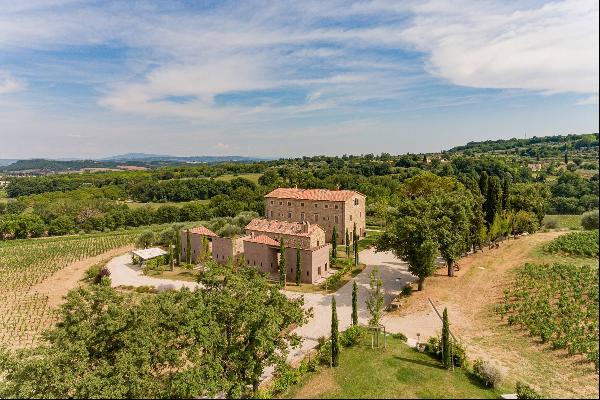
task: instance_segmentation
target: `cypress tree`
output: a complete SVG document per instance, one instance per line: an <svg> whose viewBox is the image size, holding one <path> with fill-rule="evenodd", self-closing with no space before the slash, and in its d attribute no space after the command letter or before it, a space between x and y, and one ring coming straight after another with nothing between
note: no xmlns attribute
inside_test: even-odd
<svg viewBox="0 0 600 400"><path fill-rule="evenodd" d="M297 250L296 265L296 284L299 286L301 282L301 276L302 272L301 267L301 257L299 249Z"/></svg>
<svg viewBox="0 0 600 400"><path fill-rule="evenodd" d="M357 303L358 291L356 281L353 281L352 298L352 325L357 326L358 324L358 316Z"/></svg>
<svg viewBox="0 0 600 400"><path fill-rule="evenodd" d="M192 262L192 258L191 239L190 231L191 230L187 229L186 234L186 262L187 264L191 264Z"/></svg>
<svg viewBox="0 0 600 400"><path fill-rule="evenodd" d="M338 327L338 322L336 306L336 301L334 296L332 296L331 306L332 308L331 331L331 352L332 366L337 367L339 364L339 350Z"/></svg>
<svg viewBox="0 0 600 400"><path fill-rule="evenodd" d="M564 161L565 165L568 164L569 161L568 152L569 151L565 150L564 157Z"/></svg>
<svg viewBox="0 0 600 400"><path fill-rule="evenodd" d="M443 315L443 322L441 342L442 348L442 363L446 368L450 368L452 363L451 358L451 348L452 344L450 338L450 332L449 325L447 308L444 308Z"/></svg>
<svg viewBox="0 0 600 400"><path fill-rule="evenodd" d="M358 265L359 261L358 239L359 239L357 234L356 233L356 224L354 224L353 232L353 236L354 256L354 264L357 265Z"/></svg>
<svg viewBox="0 0 600 400"><path fill-rule="evenodd" d="M332 259L335 260L337 259L337 231L335 226L333 227L332 238Z"/></svg>
<svg viewBox="0 0 600 400"><path fill-rule="evenodd" d="M179 266L181 262L181 250L182 245L181 240L181 232L179 229L175 230L175 259L177 266Z"/></svg>
<svg viewBox="0 0 600 400"><path fill-rule="evenodd" d="M345 240L346 258L350 259L350 248L349 235L348 230L346 230L345 235Z"/></svg>
<svg viewBox="0 0 600 400"><path fill-rule="evenodd" d="M487 227L491 226L497 213L499 213L501 207L502 195L502 191L501 182L499 178L493 175L489 180L487 197L485 205L486 213L486 217Z"/></svg>
<svg viewBox="0 0 600 400"><path fill-rule="evenodd" d="M286 270L285 249L283 237L280 242L280 249L279 270L279 284L281 288L285 288L286 278Z"/></svg>
<svg viewBox="0 0 600 400"><path fill-rule="evenodd" d="M512 178L510 174L506 174L503 181L502 190L502 206L501 204L502 209L507 210L508 208L508 199L510 192L510 187L512 182Z"/></svg>

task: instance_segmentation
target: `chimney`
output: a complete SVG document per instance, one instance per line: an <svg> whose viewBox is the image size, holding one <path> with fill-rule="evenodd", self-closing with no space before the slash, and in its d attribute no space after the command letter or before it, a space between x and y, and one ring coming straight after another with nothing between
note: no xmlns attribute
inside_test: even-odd
<svg viewBox="0 0 600 400"><path fill-rule="evenodd" d="M302 231L305 233L308 233L309 232L309 228L310 224L308 221L304 221L303 224L302 229L303 227Z"/></svg>

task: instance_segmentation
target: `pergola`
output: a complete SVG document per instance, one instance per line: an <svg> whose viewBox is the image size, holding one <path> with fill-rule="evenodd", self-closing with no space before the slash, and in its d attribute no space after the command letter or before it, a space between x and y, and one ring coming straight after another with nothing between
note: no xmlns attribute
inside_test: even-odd
<svg viewBox="0 0 600 400"><path fill-rule="evenodd" d="M141 263L143 263L148 260L161 256L165 255L168 253L166 251L160 248L155 247L153 248L141 249L132 251L132 254L136 256L140 259Z"/></svg>

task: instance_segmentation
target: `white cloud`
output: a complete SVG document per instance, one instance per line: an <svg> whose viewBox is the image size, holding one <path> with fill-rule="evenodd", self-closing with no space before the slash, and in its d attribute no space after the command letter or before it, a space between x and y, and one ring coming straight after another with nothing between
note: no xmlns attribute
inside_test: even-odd
<svg viewBox="0 0 600 400"><path fill-rule="evenodd" d="M25 89L26 85L24 81L20 79L14 77L8 73L0 71L0 95L5 94L19 92Z"/></svg>
<svg viewBox="0 0 600 400"><path fill-rule="evenodd" d="M598 95L594 95L579 100L574 104L579 105L598 105L599 103L599 97Z"/></svg>
<svg viewBox="0 0 600 400"><path fill-rule="evenodd" d="M456 84L480 88L521 89L546 92L598 93L599 71L598 0L576 0L549 3L537 8L518 10L509 10L488 2L467 3L433 2L418 6L415 10L416 15L412 26L401 33L404 39L429 55L429 71Z"/></svg>

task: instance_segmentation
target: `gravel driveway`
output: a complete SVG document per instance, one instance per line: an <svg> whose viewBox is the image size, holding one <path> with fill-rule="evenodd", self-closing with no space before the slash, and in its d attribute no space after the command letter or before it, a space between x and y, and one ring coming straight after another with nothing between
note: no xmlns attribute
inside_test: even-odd
<svg viewBox="0 0 600 400"><path fill-rule="evenodd" d="M197 283L193 282L155 278L146 276L143 273L139 265L131 265L131 255L128 253L114 258L105 265L111 273L112 287L125 286L154 286L160 291L171 289L179 289L183 287L194 289L198 287Z"/></svg>

